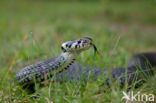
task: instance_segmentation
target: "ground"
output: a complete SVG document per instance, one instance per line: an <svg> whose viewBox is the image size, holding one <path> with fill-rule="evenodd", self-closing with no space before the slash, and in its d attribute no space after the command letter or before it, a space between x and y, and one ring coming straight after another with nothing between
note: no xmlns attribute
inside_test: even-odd
<svg viewBox="0 0 156 103"><path fill-rule="evenodd" d="M61 83L55 82L50 84L50 86L46 86L42 88L37 88L37 92L35 94L29 95L18 86L15 80L15 74L24 66L52 57L59 55L61 52L60 46L63 42L83 37L91 37L99 50L101 56L97 56L96 60L91 49L81 54L77 61L87 65L97 66L103 68L110 68L125 67L133 54L143 52L152 52L156 51L156 11L156 2L145 1L139 2L99 2L65 2L35 1L31 0L27 1L7 1L0 1L0 65L0 101L4 103L13 102L37 102L42 103L51 102L60 103L65 102L78 103L83 102L92 103L110 103L108 102L115 103L126 102L121 100L122 96L123 96L122 91L126 91L126 84L124 88L120 88L117 83L113 83L113 87L109 88L105 85L105 79L101 77L96 82L92 80L85 84L81 83L70 83L72 82ZM130 89L136 92L140 91L143 93L151 93L156 95L155 81L156 77L152 77L149 81L139 88L135 89ZM40 98L31 98L32 95L40 94Z"/></svg>

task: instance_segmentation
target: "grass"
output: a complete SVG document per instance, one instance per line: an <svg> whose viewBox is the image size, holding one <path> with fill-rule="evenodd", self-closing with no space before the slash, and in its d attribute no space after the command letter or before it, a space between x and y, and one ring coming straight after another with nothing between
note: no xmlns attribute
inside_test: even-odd
<svg viewBox="0 0 156 103"><path fill-rule="evenodd" d="M55 82L50 84L52 85L39 88L35 94L29 95L19 88L14 79L16 73L25 66L45 59L59 55L61 52L60 45L65 41L87 36L92 37L102 56L95 59L93 56L93 50L87 51L81 54L77 61L84 64L104 68L110 68L125 67L134 53L156 51L155 44L156 46L156 12L155 14L156 9L155 2L150 1L146 2L145 1L139 2L108 2L102 3L76 2L64 3L60 2L26 1L0 1L0 62L0 101L4 103L21 102L31 102L48 103L52 102L59 103L65 102L70 103L86 103L84 102L93 103L115 103L126 102L121 100L122 96L122 91L126 91L126 88L121 89L115 82L111 88L108 88L105 84L105 78L99 77L97 81L90 80L84 85L81 83L74 83L69 82L61 83ZM154 76L146 83L138 89L133 89L134 92L152 93L156 95L155 82L156 77ZM31 98L32 95L40 94L40 98Z"/></svg>

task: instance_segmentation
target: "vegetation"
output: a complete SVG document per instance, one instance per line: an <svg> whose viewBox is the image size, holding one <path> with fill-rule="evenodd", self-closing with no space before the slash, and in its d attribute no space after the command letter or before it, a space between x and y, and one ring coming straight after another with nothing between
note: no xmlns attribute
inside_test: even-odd
<svg viewBox="0 0 156 103"><path fill-rule="evenodd" d="M4 103L13 102L17 103L20 102L37 102L42 103L51 102L60 103L64 102L71 103L109 103L115 103L126 102L121 100L123 95L122 91L127 91L126 84L124 88L120 88L117 82L114 82L112 87L110 89L106 86L104 77L99 77L97 81L90 80L84 85L81 81L80 83L70 82L62 83L56 82L48 84L42 88L37 88L37 92L33 94L28 94L18 86L15 80L15 75L20 69L29 64L59 55L61 52L60 45L65 41L87 36L92 37L100 52L101 56L97 56L97 59L94 58L93 50L87 51L81 54L77 61L84 64L104 68L110 68L125 67L127 63L133 54L143 52L156 51L155 45L156 45L156 7L156 2L147 0L140 2L111 2L111 1L103 3L97 2L84 2L86 3L78 2L60 2L26 1L8 1L0 1L0 82L0 101ZM156 88L154 88L156 84L156 77L152 77L149 81L139 88L135 89L131 88L135 93L139 91L143 93L153 93L156 97ZM38 94L41 95L37 98L33 98L33 96Z"/></svg>

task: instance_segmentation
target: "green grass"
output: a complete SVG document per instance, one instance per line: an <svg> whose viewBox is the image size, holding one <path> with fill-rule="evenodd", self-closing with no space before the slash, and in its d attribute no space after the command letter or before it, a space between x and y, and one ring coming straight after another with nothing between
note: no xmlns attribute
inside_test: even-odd
<svg viewBox="0 0 156 103"><path fill-rule="evenodd" d="M40 98L32 99L30 94L29 95L19 88L14 79L16 73L25 66L45 59L59 55L61 52L60 45L65 41L76 39L82 37L92 37L102 56L96 59L94 57L93 50L87 51L81 54L77 61L87 65L95 66L103 68L110 68L125 67L133 54L143 52L156 51L155 44L156 46L156 12L156 2L104 2L106 3L73 2L65 3L59 2L25 1L0 1L0 82L0 102L6 103L19 102L31 102L47 103L48 101L52 101L56 103L96 103L121 103L122 91L127 88L120 89L117 83L113 83L113 87L109 88L105 85L105 78L100 76L96 82L91 80L84 85L81 83L75 83L67 82L62 84L57 82L51 83L51 86L47 86L38 89L36 93L32 95L40 94ZM138 89L134 89L135 92L140 91L144 93L152 93L156 95L155 82L156 77L152 77L150 81L146 83Z"/></svg>

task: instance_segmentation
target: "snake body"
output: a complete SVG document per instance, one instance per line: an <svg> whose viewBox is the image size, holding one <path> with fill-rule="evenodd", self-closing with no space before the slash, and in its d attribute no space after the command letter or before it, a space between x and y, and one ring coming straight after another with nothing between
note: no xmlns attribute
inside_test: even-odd
<svg viewBox="0 0 156 103"><path fill-rule="evenodd" d="M36 82L41 82L45 80L54 76L55 74L56 80L61 81L77 80L79 81L83 76L82 80L91 78L90 77L95 80L99 75L100 77L103 73L107 76L106 82L108 86L111 86L111 79L109 75L109 71L111 75L115 80L119 80L121 85L124 85L126 81L129 85L133 82L138 80L143 79L140 75L149 76L149 77L154 74L154 70L156 70L156 53L141 53L134 56L129 62L127 67L123 68L118 68L106 69L97 67L87 66L86 66L82 64L74 63L75 60L79 55L82 52L89 49L92 45L94 48L94 50L97 50L95 45L92 43L92 39L87 37L83 38L82 38L75 40L69 41L62 44L62 51L63 51L59 56L45 60L45 61L38 62L34 64L25 67L19 71L16 75L16 79L19 83L23 85ZM90 76L90 72L94 72L92 76Z"/></svg>

